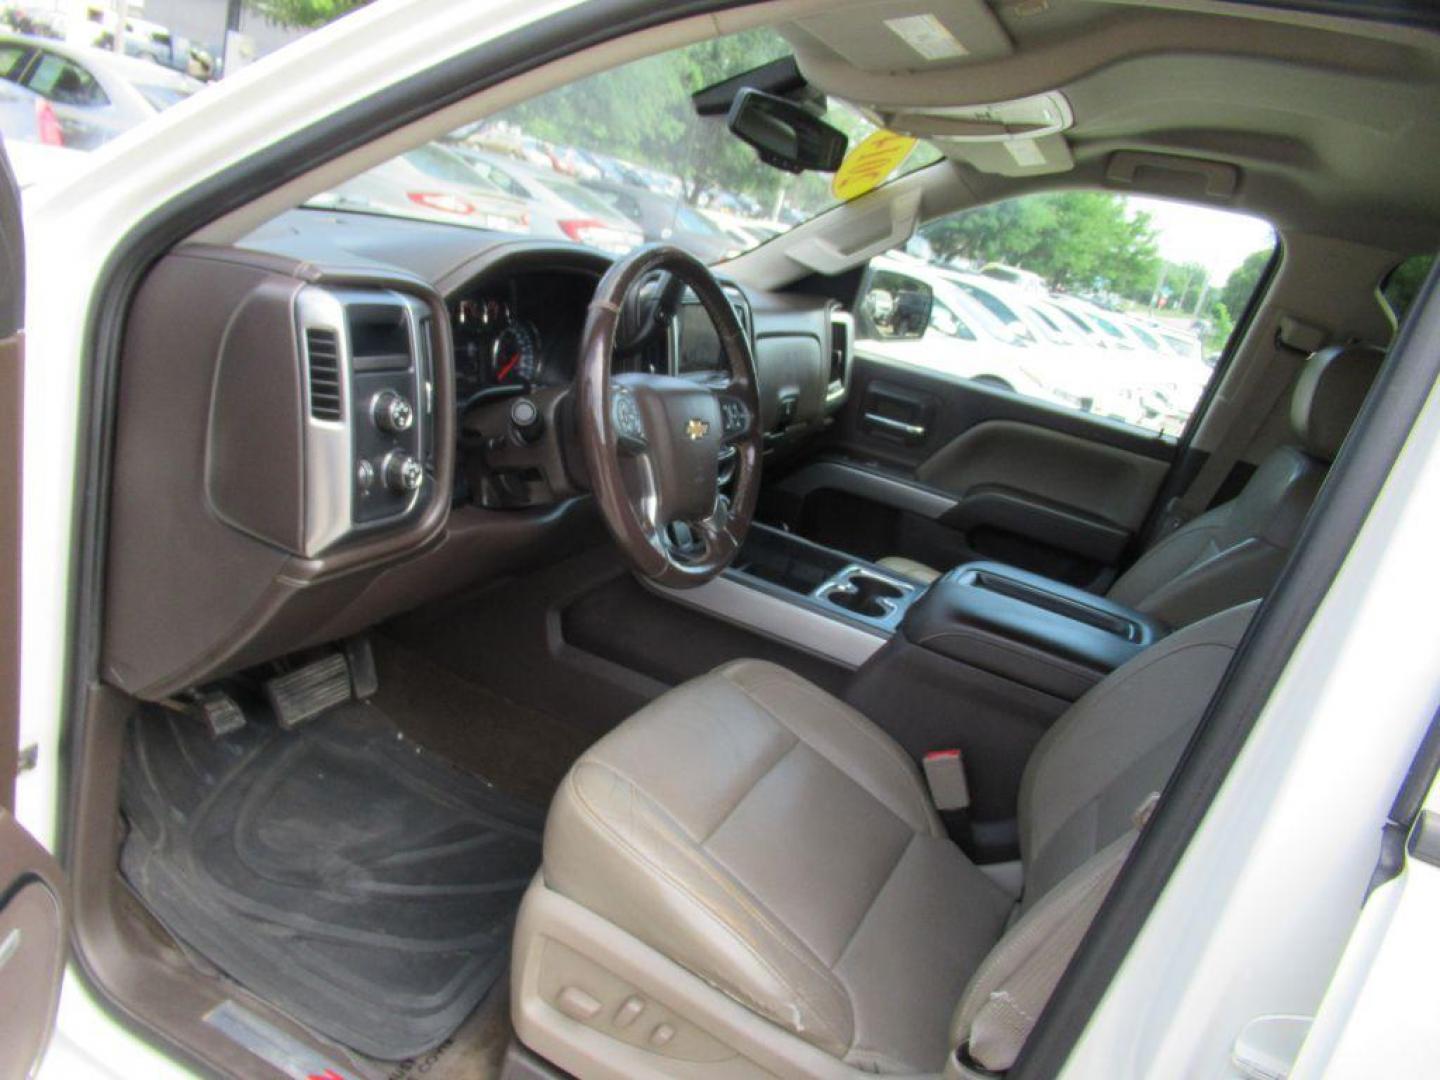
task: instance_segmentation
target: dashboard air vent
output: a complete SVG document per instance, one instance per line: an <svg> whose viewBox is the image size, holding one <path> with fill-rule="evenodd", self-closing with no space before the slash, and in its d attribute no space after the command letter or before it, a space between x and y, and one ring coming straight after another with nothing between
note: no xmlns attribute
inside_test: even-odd
<svg viewBox="0 0 1440 1080"><path fill-rule="evenodd" d="M332 330L311 328L306 331L306 341L310 394L310 411L313 418L321 420L337 421L341 419L342 411L337 333Z"/></svg>

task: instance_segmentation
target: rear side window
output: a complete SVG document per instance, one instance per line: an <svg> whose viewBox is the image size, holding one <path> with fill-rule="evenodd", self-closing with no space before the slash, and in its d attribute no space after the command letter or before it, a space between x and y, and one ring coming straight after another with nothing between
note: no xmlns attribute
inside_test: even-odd
<svg viewBox="0 0 1440 1080"><path fill-rule="evenodd" d="M18 81L31 50L12 43L0 44L0 79L12 81Z"/></svg>
<svg viewBox="0 0 1440 1080"><path fill-rule="evenodd" d="M491 186L467 163L443 150L427 145L411 151L405 155L405 160L419 170L432 178L463 186L478 187Z"/></svg>
<svg viewBox="0 0 1440 1080"><path fill-rule="evenodd" d="M26 81L29 88L58 104L77 106L102 106L109 103L109 99L88 71L55 54L45 53L34 67Z"/></svg>
<svg viewBox="0 0 1440 1080"><path fill-rule="evenodd" d="M1211 208L1097 191L1069 191L1029 196L964 211L927 223L903 250L875 261L935 294L927 333L892 333L880 318L900 294L894 286L857 300L875 310L857 319L857 349L878 358L906 363L1167 435L1180 434L1214 374L1215 365L1274 254L1277 238L1267 222ZM956 304L940 301L958 292L983 318L969 318L970 338L950 333Z"/></svg>
<svg viewBox="0 0 1440 1080"><path fill-rule="evenodd" d="M134 84L136 89L148 103L158 111L162 111L186 99L194 93L194 88L175 86L169 86L142 84Z"/></svg>
<svg viewBox="0 0 1440 1080"><path fill-rule="evenodd" d="M1399 264L1386 278L1382 287L1382 295L1395 317L1397 324L1403 322L1434 264L1435 255L1414 256Z"/></svg>

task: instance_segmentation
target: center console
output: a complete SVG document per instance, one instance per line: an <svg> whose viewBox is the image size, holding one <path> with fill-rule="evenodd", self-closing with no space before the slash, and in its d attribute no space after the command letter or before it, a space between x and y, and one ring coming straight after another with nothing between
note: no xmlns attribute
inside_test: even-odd
<svg viewBox="0 0 1440 1080"><path fill-rule="evenodd" d="M1164 636L1165 628L1148 617L1084 591L1001 564L972 563L954 569L933 583L908 607L893 638L853 677L845 699L888 731L917 761L937 749L960 749L972 799L967 813L945 816L952 833L979 863L1004 861L1018 856L1018 826L1014 817L1023 771L1035 746L1061 713L1105 676Z"/></svg>
<svg viewBox="0 0 1440 1080"><path fill-rule="evenodd" d="M892 573L878 565L757 523L729 571L698 589L666 591L667 597L855 671L843 697L886 731L918 762L934 750L960 749L971 796L969 811L945 815L952 834L978 862L1007 861L1018 853L1018 828L1014 817L1021 777L1034 746L1064 710L1105 676L1165 636L1166 628L1147 616L1079 589L1002 564L977 562L958 567L927 586Z"/></svg>

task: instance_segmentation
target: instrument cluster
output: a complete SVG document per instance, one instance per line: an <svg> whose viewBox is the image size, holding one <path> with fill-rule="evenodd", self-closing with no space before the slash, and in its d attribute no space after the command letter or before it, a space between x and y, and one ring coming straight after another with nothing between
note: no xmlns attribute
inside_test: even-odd
<svg viewBox="0 0 1440 1080"><path fill-rule="evenodd" d="M564 385L573 380L581 331L597 278L592 272L560 268L525 271L480 279L450 302L455 346L457 397L462 401L482 390L498 387L522 388Z"/></svg>
<svg viewBox="0 0 1440 1080"><path fill-rule="evenodd" d="M466 298L459 301L454 310L454 328L457 396L463 399L486 387L510 385L536 385L541 384L544 366L543 342L539 330L532 322L518 314L510 298L491 294Z"/></svg>

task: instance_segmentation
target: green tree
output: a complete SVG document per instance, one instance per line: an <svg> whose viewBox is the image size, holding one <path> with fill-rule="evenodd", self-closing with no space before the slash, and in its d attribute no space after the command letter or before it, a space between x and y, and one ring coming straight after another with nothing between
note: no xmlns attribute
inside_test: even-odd
<svg viewBox="0 0 1440 1080"><path fill-rule="evenodd" d="M1234 321L1224 300L1216 300L1210 308L1207 331L1205 335L1204 347L1206 355L1217 354L1222 351L1228 342L1234 330Z"/></svg>
<svg viewBox="0 0 1440 1080"><path fill-rule="evenodd" d="M247 6L263 16L269 21L286 27L301 28L317 27L334 20L365 4L369 0L246 0Z"/></svg>
<svg viewBox="0 0 1440 1080"><path fill-rule="evenodd" d="M1402 321L1418 294L1434 262L1434 255L1422 255L1408 259L1395 268L1384 282L1383 294L1397 321Z"/></svg>
<svg viewBox="0 0 1440 1080"><path fill-rule="evenodd" d="M1232 271L1221 290L1218 301L1223 304L1232 317L1245 310L1273 254L1273 249L1262 249L1247 256L1236 269Z"/></svg>
<svg viewBox="0 0 1440 1080"><path fill-rule="evenodd" d="M791 188L786 197L815 196L813 174L790 179L782 171L757 166L754 151L728 133L722 118L697 118L689 99L694 92L789 54L787 44L768 31L751 31L719 38L628 64L558 89L508 111L503 118L517 123L528 135L665 170L685 179L687 199L692 202L708 187L752 195L769 208L784 183Z"/></svg>
<svg viewBox="0 0 1440 1080"><path fill-rule="evenodd" d="M1052 286L1070 291L1112 293L1147 301L1157 279L1160 262L1154 225L1147 213L1131 214L1123 198L1103 192L1073 191L1008 200L950 215L923 228L922 233L941 259L958 259L978 265L994 261L1038 273Z"/></svg>

